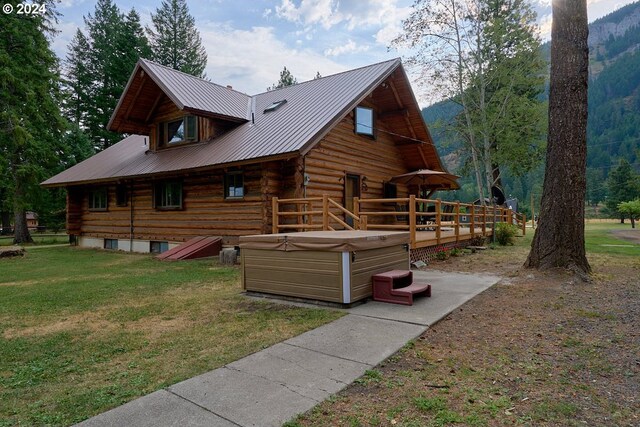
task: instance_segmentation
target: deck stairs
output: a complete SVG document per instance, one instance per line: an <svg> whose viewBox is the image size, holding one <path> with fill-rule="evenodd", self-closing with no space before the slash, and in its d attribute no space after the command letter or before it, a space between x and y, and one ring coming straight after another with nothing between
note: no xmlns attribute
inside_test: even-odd
<svg viewBox="0 0 640 427"><path fill-rule="evenodd" d="M200 236L191 239L179 245L156 256L157 259L169 261L195 259L200 258L217 256L220 252L222 248L222 238L217 236Z"/></svg>

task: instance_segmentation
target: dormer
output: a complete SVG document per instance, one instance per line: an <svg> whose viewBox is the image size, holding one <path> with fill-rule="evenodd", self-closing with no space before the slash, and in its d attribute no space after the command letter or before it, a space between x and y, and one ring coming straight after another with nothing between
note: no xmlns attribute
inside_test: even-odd
<svg viewBox="0 0 640 427"><path fill-rule="evenodd" d="M200 142L209 141L247 121L251 98L245 94L140 58L136 65L108 125L108 129L115 132L145 135L150 136L150 147L153 151Z"/></svg>

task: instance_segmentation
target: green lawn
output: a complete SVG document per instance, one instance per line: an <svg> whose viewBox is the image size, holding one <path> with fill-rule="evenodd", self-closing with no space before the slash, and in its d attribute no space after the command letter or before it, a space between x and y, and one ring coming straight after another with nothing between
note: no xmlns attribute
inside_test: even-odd
<svg viewBox="0 0 640 427"><path fill-rule="evenodd" d="M337 318L342 314L330 310L297 308L250 300L241 295L238 269L218 266L211 260L202 261L160 262L149 256L63 247L27 250L27 255L20 259L0 259L0 426L19 425L69 425L150 392L215 368Z"/></svg>
<svg viewBox="0 0 640 427"><path fill-rule="evenodd" d="M42 234L32 233L31 236L34 241L35 246L36 245L64 244L69 242L69 236L66 234ZM13 244L13 236L0 236L0 246L9 246ZM31 246L30 244L25 246Z"/></svg>
<svg viewBox="0 0 640 427"><path fill-rule="evenodd" d="M640 256L640 245L627 240L617 238L610 233L615 230L632 230L628 220L626 224L614 223L587 223L585 229L585 240L587 253L619 255Z"/></svg>

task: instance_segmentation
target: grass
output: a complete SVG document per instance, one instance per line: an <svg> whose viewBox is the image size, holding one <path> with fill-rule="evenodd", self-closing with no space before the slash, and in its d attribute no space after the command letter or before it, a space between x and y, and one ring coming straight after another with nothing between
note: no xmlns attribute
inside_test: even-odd
<svg viewBox="0 0 640 427"><path fill-rule="evenodd" d="M625 255L623 256L640 256L640 245L627 240L617 238L610 233L615 230L632 230L629 223L622 224L618 223L588 223L585 228L585 240L587 253L592 254ZM618 246L608 246L610 245L620 245Z"/></svg>
<svg viewBox="0 0 640 427"><path fill-rule="evenodd" d="M69 243L69 236L66 234L45 234L41 235L34 233L31 234L34 243L32 244L22 245L24 246L43 245L62 244ZM13 236L0 236L0 246L9 246L13 245Z"/></svg>
<svg viewBox="0 0 640 427"><path fill-rule="evenodd" d="M153 391L215 368L337 318L340 314L331 310L298 308L251 300L240 295L239 272L236 268L221 267L210 261L160 262L149 256L63 247L29 250L23 259L0 259L0 422L0 426L19 425L69 425Z"/></svg>
<svg viewBox="0 0 640 427"><path fill-rule="evenodd" d="M352 385L295 420L297 426L350 425L346 420L358 419L361 425L432 426L492 426L521 425L525 426L636 425L640 417L640 407L632 396L637 395L637 356L640 352L638 341L633 339L638 328L639 292L637 279L640 268L640 245L614 237L610 231L631 229L629 224L595 223L586 226L587 255L594 271L591 283L575 283L572 276L563 272L539 272L521 268L529 251L533 235L530 229L511 247L496 246L491 250L466 255L433 265L435 269L498 274L504 278L503 282L479 295L378 366L370 370Z"/></svg>

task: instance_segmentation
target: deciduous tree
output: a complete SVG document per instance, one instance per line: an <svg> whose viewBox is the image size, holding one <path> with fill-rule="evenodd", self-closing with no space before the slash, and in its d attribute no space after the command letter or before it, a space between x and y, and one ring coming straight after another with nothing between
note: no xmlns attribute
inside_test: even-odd
<svg viewBox="0 0 640 427"><path fill-rule="evenodd" d="M586 0L552 0L553 17L551 41L551 63L549 109L549 128L547 145L545 174L539 222L525 266L530 268L545 269L560 267L570 269L585 278L590 269L585 253L584 224L586 181L586 141L588 72L589 64L587 39L588 31Z"/></svg>
<svg viewBox="0 0 640 427"><path fill-rule="evenodd" d="M620 203L635 199L640 196L640 175L636 174L629 163L626 159L621 159L618 166L610 172L607 183L608 189L608 196L606 202L606 206L611 214L617 216L624 224L625 214L618 209Z"/></svg>
<svg viewBox="0 0 640 427"><path fill-rule="evenodd" d="M635 228L635 221L640 219L640 199L636 199L632 201L623 202L618 205L618 211L622 213L627 216L630 220L632 228Z"/></svg>

